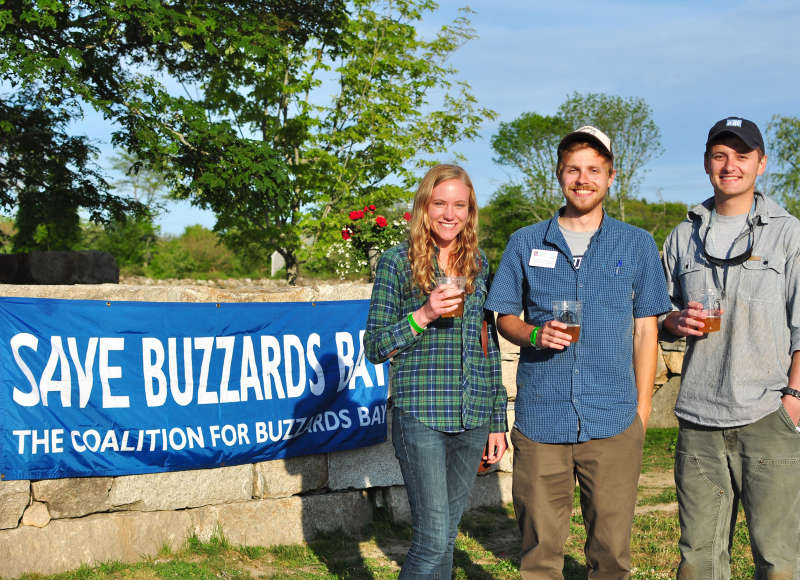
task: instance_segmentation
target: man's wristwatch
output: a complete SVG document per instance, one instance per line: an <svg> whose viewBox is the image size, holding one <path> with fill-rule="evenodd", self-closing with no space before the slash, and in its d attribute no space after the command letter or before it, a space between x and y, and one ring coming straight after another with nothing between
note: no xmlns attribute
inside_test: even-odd
<svg viewBox="0 0 800 580"><path fill-rule="evenodd" d="M781 394L786 395L794 397L800 399L800 390L795 389L790 387L785 387L781 389Z"/></svg>

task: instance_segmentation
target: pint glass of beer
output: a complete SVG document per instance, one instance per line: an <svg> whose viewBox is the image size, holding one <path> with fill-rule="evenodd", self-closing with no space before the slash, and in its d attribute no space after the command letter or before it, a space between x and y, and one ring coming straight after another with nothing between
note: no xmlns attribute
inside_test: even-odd
<svg viewBox="0 0 800 580"><path fill-rule="evenodd" d="M571 335L571 342L575 342L579 339L582 311L582 301L569 300L552 301L552 306L553 318L567 325L567 328L561 331Z"/></svg>
<svg viewBox="0 0 800 580"><path fill-rule="evenodd" d="M701 321L705 326L702 330L706 333L719 331L721 327L721 316L722 312L721 303L721 292L715 288L703 289L696 294L691 300L701 303L705 317Z"/></svg>
<svg viewBox="0 0 800 580"><path fill-rule="evenodd" d="M456 276L437 276L436 281L437 287L444 286L456 288L460 290L463 295L466 285L466 277ZM464 310L464 297L462 296L461 301L455 310L441 315L442 318L449 318L462 317Z"/></svg>

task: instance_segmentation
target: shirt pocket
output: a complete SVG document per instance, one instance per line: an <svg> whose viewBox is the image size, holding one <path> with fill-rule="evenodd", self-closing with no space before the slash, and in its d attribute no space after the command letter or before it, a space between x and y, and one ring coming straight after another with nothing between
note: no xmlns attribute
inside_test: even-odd
<svg viewBox="0 0 800 580"><path fill-rule="evenodd" d="M700 291L706 288L713 287L713 283L707 278L710 274L710 267L698 262L691 258L684 258L678 264L676 273L683 298L683 305L686 306L689 300L693 297L698 295Z"/></svg>
<svg viewBox="0 0 800 580"><path fill-rule="evenodd" d="M750 301L775 303L777 301L784 302L784 260L779 256L773 254L769 255L762 255L759 260L750 259L743 263L742 279L740 283L740 291Z"/></svg>
<svg viewBox="0 0 800 580"><path fill-rule="evenodd" d="M598 300L600 310L609 313L630 312L633 304L633 268L634 260L630 259L626 261L619 259L613 259L602 270L599 287L593 294Z"/></svg>

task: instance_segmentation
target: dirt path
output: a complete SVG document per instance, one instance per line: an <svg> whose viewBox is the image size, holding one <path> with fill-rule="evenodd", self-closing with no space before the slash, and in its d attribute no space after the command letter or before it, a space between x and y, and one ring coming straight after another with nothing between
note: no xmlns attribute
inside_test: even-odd
<svg viewBox="0 0 800 580"><path fill-rule="evenodd" d="M638 500L635 514L649 513L655 511L660 511L677 512L678 506L674 496L674 478L672 470L655 470L640 474Z"/></svg>

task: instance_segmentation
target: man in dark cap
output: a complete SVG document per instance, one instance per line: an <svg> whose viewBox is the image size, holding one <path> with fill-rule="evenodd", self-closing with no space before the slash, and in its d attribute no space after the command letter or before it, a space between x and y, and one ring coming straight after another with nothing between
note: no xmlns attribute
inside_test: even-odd
<svg viewBox="0 0 800 580"><path fill-rule="evenodd" d="M650 233L607 216L602 205L615 176L610 138L595 127L584 126L565 136L558 147L556 172L566 203L551 219L522 228L510 236L484 308L498 312L498 328L505 338L521 347L517 375L516 422L511 436L514 447L513 502L522 537L521 572L522 579L562 578L564 547L569 531L576 477L581 491L581 507L587 533L585 548L588 578L619 579L631 577L630 540L645 429L649 417L657 356L657 316L671 309L656 245ZM582 302L579 337L573 338L567 333L567 318L555 319L552 302L568 300Z"/></svg>
<svg viewBox="0 0 800 580"><path fill-rule="evenodd" d="M709 132L703 161L715 195L690 210L686 220L677 226L665 241L663 257L673 311L662 320L665 331L688 339L676 409L679 425L675 470L681 529L679 578L730 579L730 545L740 501L746 513L757 578L800 579L800 432L796 429L800 415L800 222L755 189L757 177L765 171L767 159L760 130L752 121L732 116L717 122ZM712 289L722 300L715 313L698 298L703 289ZM722 312L720 330L712 326L710 315Z"/></svg>

